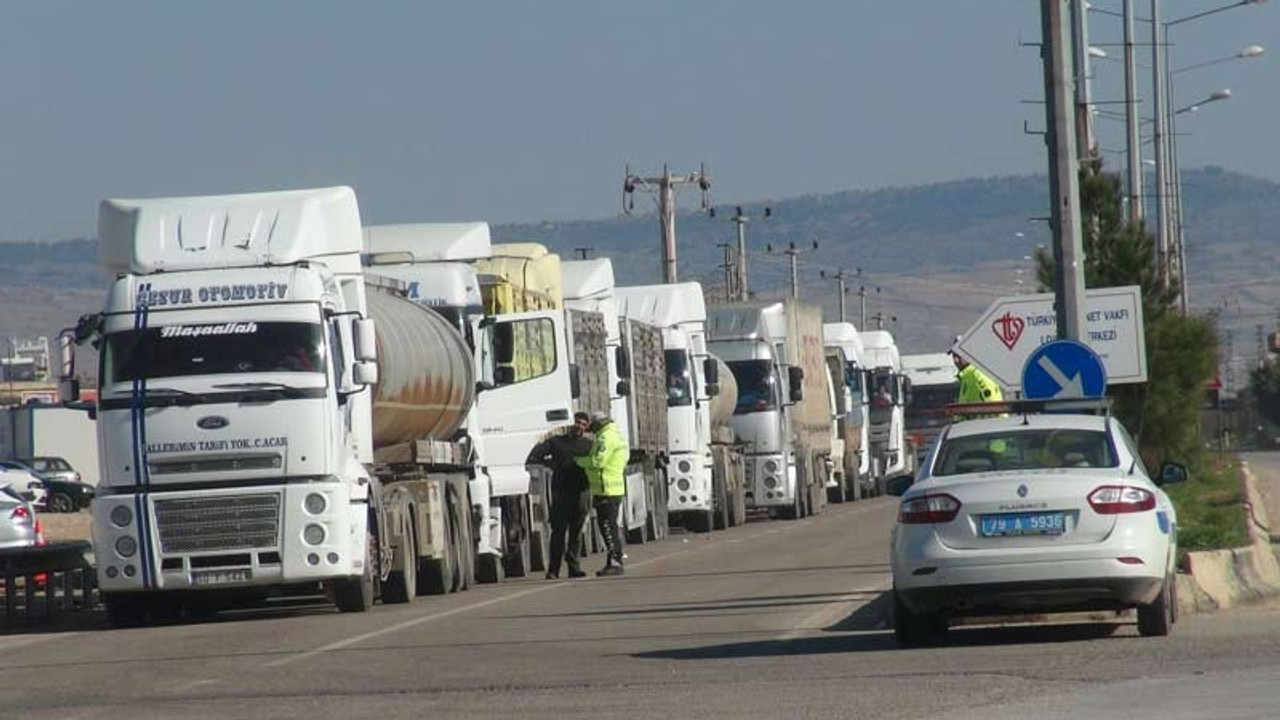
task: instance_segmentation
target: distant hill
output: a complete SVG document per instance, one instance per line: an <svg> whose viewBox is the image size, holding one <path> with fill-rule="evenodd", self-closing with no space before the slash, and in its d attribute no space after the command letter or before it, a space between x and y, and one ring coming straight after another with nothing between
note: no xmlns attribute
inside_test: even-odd
<svg viewBox="0 0 1280 720"><path fill-rule="evenodd" d="M1046 215L1047 188L1041 175L970 179L922 186L762 200L742 204L754 214L768 204L774 217L747 225L751 289L766 297L786 293L790 276L785 256L764 252L770 242L778 249L790 241L805 249L800 259L802 296L825 304L830 318L835 314L835 285L820 280L819 269L863 269L863 280L849 283L852 294L865 285L869 315L881 311L898 319L890 325L908 353L942 349L956 333L962 332L994 297L1017 292L1019 276L1031 287L1032 266L1022 258L1050 239L1046 224L1031 218ZM1280 219L1280 184L1212 167L1184 173L1192 304L1201 309L1220 308L1223 326L1236 331L1236 352L1253 353L1254 323L1273 323L1280 304L1280 254L1274 251ZM97 268L95 241L80 239L48 244L0 242L0 263L8 272L0 287L0 336L51 333L99 307L108 276ZM659 280L659 233L655 214L599 220L501 225L493 227L494 240L537 240L570 258L576 247L592 247L591 256L611 256L620 281L630 285ZM718 219L683 210L676 220L680 279L704 281L710 292L719 292L723 243L733 240L732 202L725 203ZM860 300L855 293L848 298L849 313L856 322ZM807 250L816 239L819 250Z"/></svg>

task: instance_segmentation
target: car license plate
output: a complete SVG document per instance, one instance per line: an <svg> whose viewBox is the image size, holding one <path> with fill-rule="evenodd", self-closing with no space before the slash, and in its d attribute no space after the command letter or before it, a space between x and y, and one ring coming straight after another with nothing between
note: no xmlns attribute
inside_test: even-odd
<svg viewBox="0 0 1280 720"><path fill-rule="evenodd" d="M247 568L241 569L207 570L191 571L191 584L196 585L214 585L249 581L252 576L251 570Z"/></svg>
<svg viewBox="0 0 1280 720"><path fill-rule="evenodd" d="M983 516L980 521L980 532L983 537L1035 535L1046 534L1053 535L1065 533L1065 518L1063 512L1052 512L1050 513L1022 513Z"/></svg>

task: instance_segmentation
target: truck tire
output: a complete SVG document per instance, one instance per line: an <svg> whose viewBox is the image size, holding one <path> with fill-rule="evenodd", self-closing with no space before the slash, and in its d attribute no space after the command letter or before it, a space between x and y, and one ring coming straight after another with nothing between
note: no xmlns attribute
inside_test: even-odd
<svg viewBox="0 0 1280 720"><path fill-rule="evenodd" d="M417 576L417 585L419 594L430 595L444 595L455 591L460 567L459 541L460 531L457 519L456 499L451 492L446 491L446 504L443 515L445 525L444 534L448 541L442 558L423 558L419 564Z"/></svg>
<svg viewBox="0 0 1280 720"><path fill-rule="evenodd" d="M367 533L365 547L363 571L359 577L338 579L333 584L334 605L342 612L365 612L371 609L376 599L377 587L375 560L377 553L377 535L372 531L373 523L369 522L371 531Z"/></svg>
<svg viewBox="0 0 1280 720"><path fill-rule="evenodd" d="M846 500L846 485L843 476L837 476L835 487L827 488L827 502L831 504L843 504Z"/></svg>
<svg viewBox="0 0 1280 720"><path fill-rule="evenodd" d="M729 511L729 503L723 475L713 474L713 498L712 525L714 530L723 530L730 526Z"/></svg>
<svg viewBox="0 0 1280 720"><path fill-rule="evenodd" d="M706 511L691 511L686 513L684 524L688 531L698 533L707 533L711 532L714 526L714 510Z"/></svg>
<svg viewBox="0 0 1280 720"><path fill-rule="evenodd" d="M396 569L390 572L383 590L383 599L385 603L393 604L412 603L416 598L418 590L417 571L419 562L416 539L411 518L414 509L410 508L403 521L404 525L401 529L401 542L395 557Z"/></svg>
<svg viewBox="0 0 1280 720"><path fill-rule="evenodd" d="M514 510L509 513L504 511L504 544L504 570L508 577L527 577L530 572L530 558L531 550L529 518L526 506L522 500L518 499L507 504L506 510ZM511 522L506 522L509 517Z"/></svg>
<svg viewBox="0 0 1280 720"><path fill-rule="evenodd" d="M105 610L108 621L113 628L123 629L143 626L146 622L148 606L144 599L140 595L129 593L101 593L101 601Z"/></svg>

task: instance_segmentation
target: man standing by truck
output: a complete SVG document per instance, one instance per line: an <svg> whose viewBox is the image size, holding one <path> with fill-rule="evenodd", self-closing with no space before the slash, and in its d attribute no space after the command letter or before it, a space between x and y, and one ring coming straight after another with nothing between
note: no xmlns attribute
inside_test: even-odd
<svg viewBox="0 0 1280 720"><path fill-rule="evenodd" d="M591 428L595 436L589 457L579 460L586 470L589 479L597 521L607 549L607 561L605 567L597 572L597 576L614 576L623 574L622 550L618 527L618 517L625 490L624 474L629 455L629 449L618 428L605 412L594 412L591 417Z"/></svg>
<svg viewBox="0 0 1280 720"><path fill-rule="evenodd" d="M562 560L567 564L569 578L585 577L580 565L582 532L590 511L591 491L587 473L579 464L578 459L591 455L592 443L585 435L591 422L587 413L579 412L574 415L574 424L567 433L553 436L536 445L529 455L529 462L546 465L553 471L552 485L550 556L546 579L558 579Z"/></svg>

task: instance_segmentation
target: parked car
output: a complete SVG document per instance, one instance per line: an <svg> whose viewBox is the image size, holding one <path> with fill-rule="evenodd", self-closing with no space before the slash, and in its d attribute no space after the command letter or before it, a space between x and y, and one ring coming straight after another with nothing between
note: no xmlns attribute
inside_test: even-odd
<svg viewBox="0 0 1280 720"><path fill-rule="evenodd" d="M29 465L29 461L9 460L0 461L0 470L9 470L29 473L38 479L43 489L43 495L35 504L50 512L65 513L75 512L90 505L95 496L95 487L73 480L66 479L66 471L78 479L79 475L59 458L53 458L67 467L67 471L51 470L49 474L43 473Z"/></svg>
<svg viewBox="0 0 1280 720"><path fill-rule="evenodd" d="M36 507L44 507L47 495L47 490L43 480L33 472L20 464L12 461L0 461L0 487L7 486L27 502Z"/></svg>
<svg viewBox="0 0 1280 720"><path fill-rule="evenodd" d="M52 456L36 456L38 457L18 458L16 461L22 464L43 479L56 479L71 482L82 482L82 477L64 458Z"/></svg>
<svg viewBox="0 0 1280 720"><path fill-rule="evenodd" d="M36 545L39 541L39 532L36 526L35 512L31 504L10 486L4 484L5 480L0 477L0 548L27 547Z"/></svg>
<svg viewBox="0 0 1280 720"><path fill-rule="evenodd" d="M891 556L895 605L895 632L901 645L925 645L946 630L950 618L973 615L1135 609L1141 636L1167 635L1176 617L1176 513L1162 486L1187 480L1186 466L1169 462L1150 475L1129 433L1115 417L1066 413L1036 414L1033 403L1009 403L1007 416L956 422L948 427L918 478L903 476L890 482L889 493L902 496Z"/></svg>

